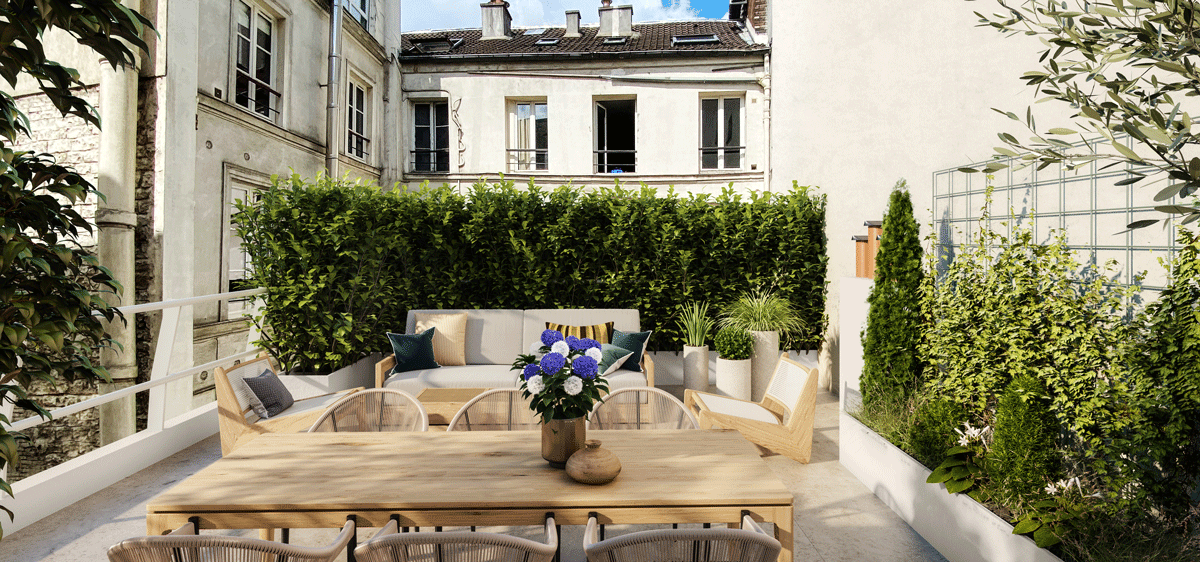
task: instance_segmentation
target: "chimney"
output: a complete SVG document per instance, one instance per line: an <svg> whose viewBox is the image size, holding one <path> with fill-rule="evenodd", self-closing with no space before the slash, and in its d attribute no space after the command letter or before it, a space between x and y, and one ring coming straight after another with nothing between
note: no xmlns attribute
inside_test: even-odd
<svg viewBox="0 0 1200 562"><path fill-rule="evenodd" d="M579 31L580 25L580 13L578 10L566 11L566 28L564 36L566 38L576 38L581 36Z"/></svg>
<svg viewBox="0 0 1200 562"><path fill-rule="evenodd" d="M602 0L602 5L599 9L599 16L600 22L598 36L603 37L629 37L633 35L632 26L633 9L632 5L626 5L615 7L611 6L612 0Z"/></svg>
<svg viewBox="0 0 1200 562"><path fill-rule="evenodd" d="M509 39L511 35L511 16L508 9L509 3L503 0L492 0L481 5L482 13L482 40L497 39Z"/></svg>

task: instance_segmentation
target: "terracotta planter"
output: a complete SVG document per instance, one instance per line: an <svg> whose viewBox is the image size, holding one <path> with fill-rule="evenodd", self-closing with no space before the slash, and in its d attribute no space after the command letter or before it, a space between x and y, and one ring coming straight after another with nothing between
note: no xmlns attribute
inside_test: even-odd
<svg viewBox="0 0 1200 562"><path fill-rule="evenodd" d="M554 419L541 425L542 445L541 449L543 458L556 468L564 468L569 458L577 451L583 448L586 438L586 417L579 417L565 420Z"/></svg>
<svg viewBox="0 0 1200 562"><path fill-rule="evenodd" d="M730 360L718 357L716 367L716 394L749 401L751 394L752 359L736 360Z"/></svg>
<svg viewBox="0 0 1200 562"><path fill-rule="evenodd" d="M753 364L751 382L751 400L757 402L762 400L772 377L780 355L779 333L775 331L751 331L754 341L752 360Z"/></svg>
<svg viewBox="0 0 1200 562"><path fill-rule="evenodd" d="M691 346L685 345L683 349L683 355L685 382L686 388L703 392L708 392L709 384L709 346Z"/></svg>

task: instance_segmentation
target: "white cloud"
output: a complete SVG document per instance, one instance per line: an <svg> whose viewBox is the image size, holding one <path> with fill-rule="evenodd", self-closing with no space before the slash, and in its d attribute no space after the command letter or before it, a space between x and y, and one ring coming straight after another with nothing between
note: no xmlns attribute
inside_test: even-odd
<svg viewBox="0 0 1200 562"><path fill-rule="evenodd" d="M439 29L478 28L481 24L480 4L485 0L402 0L402 27L404 31ZM510 0L510 10L515 28L544 25L561 26L565 24L565 12L569 10L579 10L583 24L594 24L598 22L599 0ZM671 6L662 6L662 0L615 0L613 5L632 5L634 9L634 23L697 18L697 11L691 7L690 0L672 0Z"/></svg>

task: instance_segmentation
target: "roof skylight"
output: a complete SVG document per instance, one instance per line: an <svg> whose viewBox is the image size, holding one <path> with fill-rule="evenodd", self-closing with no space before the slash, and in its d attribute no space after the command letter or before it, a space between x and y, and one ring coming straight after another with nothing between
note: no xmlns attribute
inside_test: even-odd
<svg viewBox="0 0 1200 562"><path fill-rule="evenodd" d="M721 42L720 41L716 34L708 34L704 35L676 35L672 37L672 45L709 44Z"/></svg>

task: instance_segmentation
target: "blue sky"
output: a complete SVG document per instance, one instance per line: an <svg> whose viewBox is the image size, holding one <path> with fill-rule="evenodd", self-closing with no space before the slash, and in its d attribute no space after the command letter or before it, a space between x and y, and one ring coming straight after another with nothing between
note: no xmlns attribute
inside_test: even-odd
<svg viewBox="0 0 1200 562"><path fill-rule="evenodd" d="M402 31L480 27L480 5L483 0L402 0ZM601 0L509 0L514 26L564 25L566 10L580 10L583 24L595 24L598 20L598 10ZM634 22L661 21L698 18L724 18L728 9L728 0L615 0L614 5L634 5Z"/></svg>

